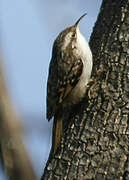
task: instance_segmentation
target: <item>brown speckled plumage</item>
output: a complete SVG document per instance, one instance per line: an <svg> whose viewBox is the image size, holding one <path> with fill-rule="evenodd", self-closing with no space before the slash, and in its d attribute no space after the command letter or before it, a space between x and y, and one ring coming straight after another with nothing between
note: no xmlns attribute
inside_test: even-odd
<svg viewBox="0 0 129 180"><path fill-rule="evenodd" d="M63 133L58 131L62 131L62 123L63 117L60 116L62 115L63 116L63 112L58 112L64 110L62 109L67 108L67 107L77 103L84 95L86 90L86 84L88 83L90 76L92 68L92 54L89 47L88 43L86 42L84 38L81 34L77 26L80 20L83 16L77 21L77 23L73 26L68 28L61 32L55 41L53 46L52 57L49 68L49 72L47 88L47 119L50 120L54 115L53 136L53 140L54 152L56 151L57 147L55 148L55 144L57 144L56 146L58 146L62 135L62 134ZM58 143L55 142L58 141Z"/></svg>

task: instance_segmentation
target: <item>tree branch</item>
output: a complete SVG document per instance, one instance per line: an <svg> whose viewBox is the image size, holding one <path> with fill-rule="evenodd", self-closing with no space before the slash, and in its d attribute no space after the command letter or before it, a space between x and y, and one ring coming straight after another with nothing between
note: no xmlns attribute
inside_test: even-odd
<svg viewBox="0 0 129 180"><path fill-rule="evenodd" d="M9 180L36 180L36 177L32 168L30 161L26 152L22 141L20 129L20 125L16 117L13 112L12 107L12 105L8 96L8 94L5 85L2 69L1 62L0 63L0 154L3 164L3 166L8 176Z"/></svg>

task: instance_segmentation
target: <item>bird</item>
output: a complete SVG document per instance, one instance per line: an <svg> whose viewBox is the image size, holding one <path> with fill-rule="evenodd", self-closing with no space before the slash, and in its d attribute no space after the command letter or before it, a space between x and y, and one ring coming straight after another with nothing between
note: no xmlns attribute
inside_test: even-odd
<svg viewBox="0 0 129 180"><path fill-rule="evenodd" d="M60 144L63 133L63 124L65 113L63 112L67 112L68 107L71 107L76 104L80 102L85 95L86 89L87 89L87 85L90 79L93 64L92 59L92 53L88 43L85 38L82 34L79 29L79 24L81 20L87 13L85 13L77 20L75 24L61 31L55 40L53 45L52 52L52 57L49 66L49 71L47 85L47 95L46 99L47 109L46 116L49 122L54 116L53 126L52 145L52 152L55 154Z"/></svg>

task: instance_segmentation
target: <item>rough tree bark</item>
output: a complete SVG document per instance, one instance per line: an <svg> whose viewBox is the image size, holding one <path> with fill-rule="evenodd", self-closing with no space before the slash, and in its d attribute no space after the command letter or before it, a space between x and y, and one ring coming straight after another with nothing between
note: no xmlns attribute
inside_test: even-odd
<svg viewBox="0 0 129 180"><path fill-rule="evenodd" d="M93 53L94 63L92 78L97 80L95 84L90 87L91 98L88 98L87 94L76 110L71 116L68 127L62 139L61 145L57 153L49 159L41 179L44 180L55 180L53 179L62 180L82 180L91 179L102 180L106 179L115 180L125 180L129 179L129 0L103 0L98 19L95 25L93 33L91 37L90 44ZM103 74L97 77L97 70L103 71L101 70L105 69Z"/></svg>

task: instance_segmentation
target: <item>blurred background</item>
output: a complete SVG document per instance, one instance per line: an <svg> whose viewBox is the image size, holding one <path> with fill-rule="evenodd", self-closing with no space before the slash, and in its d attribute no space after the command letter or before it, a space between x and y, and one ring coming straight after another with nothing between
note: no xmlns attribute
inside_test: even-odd
<svg viewBox="0 0 129 180"><path fill-rule="evenodd" d="M86 12L88 15L80 22L80 30L89 42L91 33L101 5L102 0L93 0L85 2L81 0L53 0L18 0L20 1L12 0L0 0L0 46L2 54L7 89L13 104L13 108L23 127L23 138L24 142L38 179L39 179L43 172L49 153L51 145L51 136L52 122L48 122L45 117L46 107L46 90L48 71L49 63L51 58L52 46L55 39L60 32L65 28L74 24L79 17ZM0 164L0 180L7 180L6 175L3 173Z"/></svg>

